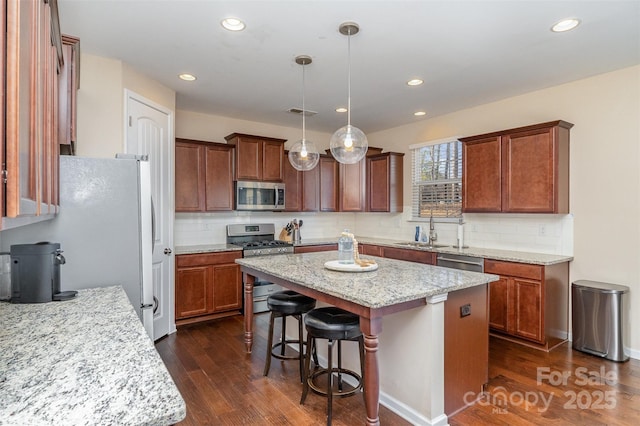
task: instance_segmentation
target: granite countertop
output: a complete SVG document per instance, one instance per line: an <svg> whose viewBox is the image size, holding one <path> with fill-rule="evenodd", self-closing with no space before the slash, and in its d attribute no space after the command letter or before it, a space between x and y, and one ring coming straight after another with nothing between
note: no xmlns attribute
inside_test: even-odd
<svg viewBox="0 0 640 426"><path fill-rule="evenodd" d="M375 259L379 266L377 270L368 272L339 272L326 269L324 263L337 258L336 252L326 252L243 258L235 260L237 263L285 280L371 308L379 308L409 301L438 295L499 280L497 275L463 271L398 260L363 255L362 258Z"/></svg>
<svg viewBox="0 0 640 426"><path fill-rule="evenodd" d="M76 298L68 301L33 304L18 304L0 303L0 396L0 425L104 425L108 424L131 425L162 425L175 424L186 416L185 403L122 288L118 286L103 288L80 290Z"/></svg>
<svg viewBox="0 0 640 426"><path fill-rule="evenodd" d="M356 236L357 242L365 244L372 244L397 248L402 248L411 250L426 251L441 253L458 254L481 257L486 259L490 259L541 265L550 265L572 261L572 256L539 253L508 250L471 247L460 250L451 246L430 248L425 246L414 246L401 244L411 242L407 240L397 240ZM212 244L209 245L179 246L175 248L176 255L212 252L243 250L238 246L230 244ZM302 239L301 241L294 243L294 247L313 246L331 244L337 244L338 236L327 238L316 238Z"/></svg>
<svg viewBox="0 0 640 426"><path fill-rule="evenodd" d="M242 247L236 245L230 244L209 244L205 245L200 245L178 246L175 247L175 254L178 255L187 254L210 253L214 252L235 251L241 251Z"/></svg>

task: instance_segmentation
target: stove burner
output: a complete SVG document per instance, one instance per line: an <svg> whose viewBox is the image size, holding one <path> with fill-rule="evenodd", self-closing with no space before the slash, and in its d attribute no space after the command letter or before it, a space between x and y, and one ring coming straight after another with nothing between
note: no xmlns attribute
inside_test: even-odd
<svg viewBox="0 0 640 426"><path fill-rule="evenodd" d="M246 242L242 244L243 248L248 249L267 247L284 247L289 246L292 244L287 242L276 240L263 240L261 241Z"/></svg>

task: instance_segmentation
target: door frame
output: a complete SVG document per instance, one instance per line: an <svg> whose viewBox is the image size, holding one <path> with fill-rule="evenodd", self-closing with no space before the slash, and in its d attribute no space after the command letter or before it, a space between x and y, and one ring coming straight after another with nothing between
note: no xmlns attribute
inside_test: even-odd
<svg viewBox="0 0 640 426"><path fill-rule="evenodd" d="M175 321L175 267L174 233L175 211L174 187L175 185L175 163L173 154L175 151L175 136L174 132L175 118L175 111L172 110L149 99L125 87L124 94L123 152L126 152L128 140L129 115L129 101L132 100L139 102L159 111L167 116L168 122L168 152L166 153L169 157L169 193L167 199L167 209L166 216L169 220L169 248L172 252L169 264L169 276L164 278L164 282L168 283L169 287L166 292L169 296L169 334L177 332Z"/></svg>

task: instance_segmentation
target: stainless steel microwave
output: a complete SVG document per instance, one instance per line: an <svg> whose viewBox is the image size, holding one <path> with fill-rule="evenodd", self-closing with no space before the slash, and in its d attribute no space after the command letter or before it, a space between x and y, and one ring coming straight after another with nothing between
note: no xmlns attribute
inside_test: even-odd
<svg viewBox="0 0 640 426"><path fill-rule="evenodd" d="M262 182L246 181L236 181L236 192L235 196L236 204L236 210L259 210L276 211L285 209L285 183Z"/></svg>

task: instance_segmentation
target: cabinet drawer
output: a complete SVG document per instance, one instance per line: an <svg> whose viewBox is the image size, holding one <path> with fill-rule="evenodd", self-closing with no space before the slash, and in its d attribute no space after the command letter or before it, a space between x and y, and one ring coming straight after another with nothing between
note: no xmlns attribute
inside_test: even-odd
<svg viewBox="0 0 640 426"><path fill-rule="evenodd" d="M233 251L231 252L205 253L199 254L194 254L180 255L176 256L176 264L178 268L182 267L199 266L234 263L236 259L242 258L242 251Z"/></svg>
<svg viewBox="0 0 640 426"><path fill-rule="evenodd" d="M307 253L327 251L333 251L338 249L337 244L324 244L326 245L306 246L298 246L294 248L294 253Z"/></svg>
<svg viewBox="0 0 640 426"><path fill-rule="evenodd" d="M435 260L436 254L433 252L420 251L407 249L401 249L385 247L382 247L382 253L383 257L388 258L413 262L417 262L431 265L435 265Z"/></svg>
<svg viewBox="0 0 640 426"><path fill-rule="evenodd" d="M544 266L519 263L498 261L489 259L485 259L485 273L507 276L519 277L524 278L541 281L543 278L543 274Z"/></svg>

